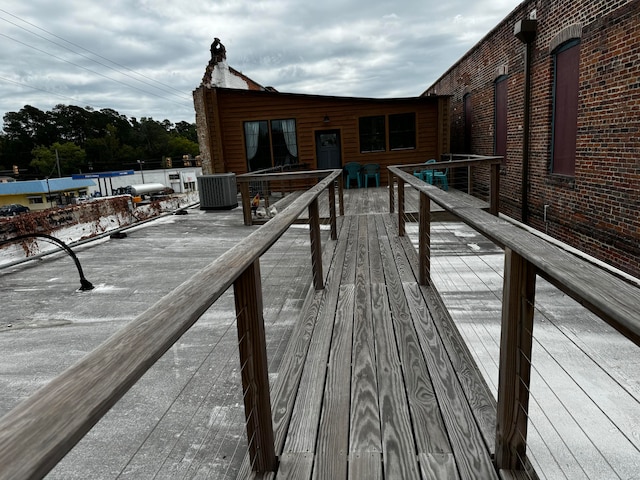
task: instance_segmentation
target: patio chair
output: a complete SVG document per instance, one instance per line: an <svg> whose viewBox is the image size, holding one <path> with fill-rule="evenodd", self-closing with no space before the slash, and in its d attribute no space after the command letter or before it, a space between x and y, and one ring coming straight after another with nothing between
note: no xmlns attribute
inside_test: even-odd
<svg viewBox="0 0 640 480"><path fill-rule="evenodd" d="M447 176L449 168L445 168L444 172L439 170L433 170L432 172L433 178L431 183L435 185L439 185L443 190L448 191L448 180Z"/></svg>
<svg viewBox="0 0 640 480"><path fill-rule="evenodd" d="M376 184L376 188L380 186L380 168L378 164L365 164L362 168L362 174L364 182L364 187L368 189L369 183L369 178L374 179Z"/></svg>
<svg viewBox="0 0 640 480"><path fill-rule="evenodd" d="M361 165L356 162L350 162L344 165L344 170L346 174L346 188L349 189L352 180L356 180L358 188L361 188Z"/></svg>
<svg viewBox="0 0 640 480"><path fill-rule="evenodd" d="M424 169L420 170L414 170L414 176L426 182L426 183L433 184L433 174L434 170L430 169ZM436 163L436 159L430 159L423 163L427 164Z"/></svg>

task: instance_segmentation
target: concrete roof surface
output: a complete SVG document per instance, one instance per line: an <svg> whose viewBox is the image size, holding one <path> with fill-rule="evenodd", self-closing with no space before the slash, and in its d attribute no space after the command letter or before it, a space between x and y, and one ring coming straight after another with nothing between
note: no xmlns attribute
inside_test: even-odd
<svg viewBox="0 0 640 480"><path fill-rule="evenodd" d="M126 239L101 239L75 248L86 276L97 287L91 292L78 292L78 275L70 258L60 254L0 270L0 296L2 303L0 332L0 416L78 360L166 294L258 227L243 227L240 208L229 211L206 212L191 208L188 215L168 216L128 230ZM234 301L229 291L147 373L47 477L56 479L169 478L234 478L246 448ZM637 347L542 279L537 280L528 454L549 478L635 478L640 470L640 446L636 433L640 430L640 358ZM493 393L497 392L503 252L480 235L457 221L432 223L432 278ZM270 377L275 381L284 350L311 283L309 236L306 226L293 226L260 261L264 292L264 309ZM407 224L407 234L417 243L417 224ZM323 241L327 240L329 231L322 229Z"/></svg>

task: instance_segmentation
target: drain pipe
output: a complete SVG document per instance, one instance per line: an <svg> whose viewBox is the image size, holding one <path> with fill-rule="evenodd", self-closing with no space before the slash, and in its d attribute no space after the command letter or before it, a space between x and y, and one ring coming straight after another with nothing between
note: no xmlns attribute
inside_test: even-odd
<svg viewBox="0 0 640 480"><path fill-rule="evenodd" d="M537 20L533 19L523 19L516 23L514 27L514 34L520 41L526 45L524 61L524 107L523 142L521 186L522 197L521 204L521 221L526 224L528 220L529 160L530 118L531 78L531 60L533 45L536 36L537 26Z"/></svg>

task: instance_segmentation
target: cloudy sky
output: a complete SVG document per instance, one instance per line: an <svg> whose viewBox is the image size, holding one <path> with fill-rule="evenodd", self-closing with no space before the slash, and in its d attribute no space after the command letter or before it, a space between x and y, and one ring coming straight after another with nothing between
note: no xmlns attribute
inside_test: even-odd
<svg viewBox="0 0 640 480"><path fill-rule="evenodd" d="M261 84L286 92L382 98L418 96L492 28L512 11L522 0L405 0L398 2L371 0L321 0L314 3L301 0L191 0L185 3L171 0L113 0L106 2L91 0L4 0L0 7L0 115L21 109L26 103L45 111L61 103L97 109L111 108L130 118L151 117L157 120L194 122L191 92L199 85L210 57L209 48L215 36L226 46L228 64Z"/></svg>

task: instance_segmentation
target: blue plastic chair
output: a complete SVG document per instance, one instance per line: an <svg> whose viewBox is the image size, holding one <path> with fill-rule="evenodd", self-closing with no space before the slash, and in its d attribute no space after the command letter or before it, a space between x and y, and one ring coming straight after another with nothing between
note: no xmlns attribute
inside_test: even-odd
<svg viewBox="0 0 640 480"><path fill-rule="evenodd" d="M433 177L434 170L430 169L425 169L421 170L414 170L414 176L430 184L434 184ZM436 163L436 159L430 159L425 162L425 164Z"/></svg>
<svg viewBox="0 0 640 480"><path fill-rule="evenodd" d="M378 164L367 164L362 167L362 174L365 188L368 188L369 184L369 178L374 179L376 184L376 188L380 186L380 168Z"/></svg>
<svg viewBox="0 0 640 480"><path fill-rule="evenodd" d="M445 168L444 172L439 170L433 170L433 178L431 183L435 185L440 185L443 190L448 191L448 180L447 176L449 168Z"/></svg>
<svg viewBox="0 0 640 480"><path fill-rule="evenodd" d="M361 168L362 168L360 164L356 162L350 162L344 165L344 170L346 174L346 188L349 189L352 180L356 180L358 188L361 188Z"/></svg>

